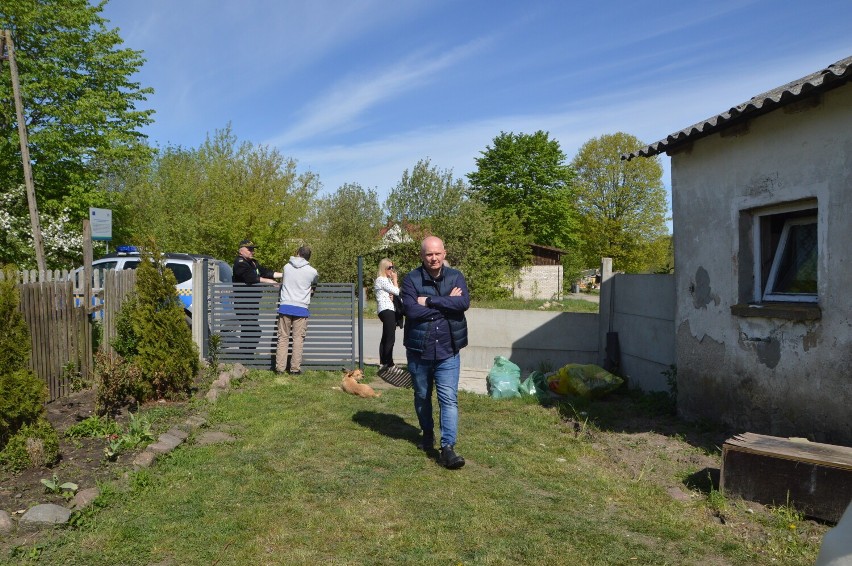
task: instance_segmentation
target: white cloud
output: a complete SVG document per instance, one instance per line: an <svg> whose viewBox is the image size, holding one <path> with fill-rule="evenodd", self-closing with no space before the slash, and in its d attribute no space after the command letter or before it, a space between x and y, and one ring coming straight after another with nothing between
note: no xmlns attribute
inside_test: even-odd
<svg viewBox="0 0 852 566"><path fill-rule="evenodd" d="M286 146L313 137L349 131L358 127L363 114L383 101L391 99L436 79L441 72L472 56L483 48L488 40L474 40L430 59L417 55L411 56L391 67L371 77L350 76L334 85L329 91L301 112L304 116L299 122L265 143L276 146Z"/></svg>

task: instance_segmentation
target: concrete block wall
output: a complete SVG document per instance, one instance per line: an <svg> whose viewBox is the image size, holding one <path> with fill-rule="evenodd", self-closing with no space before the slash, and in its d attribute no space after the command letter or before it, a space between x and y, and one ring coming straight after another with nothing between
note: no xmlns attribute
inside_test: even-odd
<svg viewBox="0 0 852 566"><path fill-rule="evenodd" d="M603 282L600 309L601 317L599 365L604 365L606 336L610 332L617 332L620 351L620 372L627 380L630 387L650 391L667 391L669 387L665 373L675 361L675 303L674 276L659 274L617 274Z"/></svg>
<svg viewBox="0 0 852 566"><path fill-rule="evenodd" d="M563 271L561 265L537 265L522 268L519 280L513 288L513 297L524 299L541 299L548 300L562 298L562 279Z"/></svg>
<svg viewBox="0 0 852 566"><path fill-rule="evenodd" d="M469 345L462 352L462 363L465 368L487 370L491 368L496 356L504 356L520 367L524 375L533 370L550 369L554 370L568 363L595 363L598 349L597 345L599 328L598 313L565 313L541 311L482 309L468 310Z"/></svg>

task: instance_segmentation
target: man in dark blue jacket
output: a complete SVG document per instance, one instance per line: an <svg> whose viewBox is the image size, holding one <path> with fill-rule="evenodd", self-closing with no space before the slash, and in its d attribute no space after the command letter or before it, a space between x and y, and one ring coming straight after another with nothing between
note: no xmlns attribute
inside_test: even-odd
<svg viewBox="0 0 852 566"><path fill-rule="evenodd" d="M404 344L407 353L408 369L412 376L415 409L423 436L419 447L427 451L434 448L434 422L432 412L432 389L436 390L440 412L441 446L440 464L450 469L460 469L466 461L455 453L458 419L458 405L457 401L460 365L459 351L467 345L467 325L464 313L470 306L469 295L464 277L461 272L444 265L446 254L442 239L432 236L423 241L421 247L421 266L410 272L403 281L400 295L405 306L406 320L404 332Z"/></svg>

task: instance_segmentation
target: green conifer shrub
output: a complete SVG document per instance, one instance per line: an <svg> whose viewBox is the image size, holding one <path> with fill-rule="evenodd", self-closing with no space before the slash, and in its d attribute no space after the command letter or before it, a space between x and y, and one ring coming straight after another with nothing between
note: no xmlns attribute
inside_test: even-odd
<svg viewBox="0 0 852 566"><path fill-rule="evenodd" d="M19 309L20 297L16 284L17 270L9 266L3 267L4 277L0 279L0 373L4 373L27 367L31 352L31 342L28 328L23 316Z"/></svg>
<svg viewBox="0 0 852 566"><path fill-rule="evenodd" d="M4 446L8 439L23 426L34 421L44 414L44 404L47 398L47 392L45 384L26 368L11 372L0 373L0 447Z"/></svg>
<svg viewBox="0 0 852 566"><path fill-rule="evenodd" d="M23 426L34 421L43 414L47 393L46 385L27 368L31 350L29 330L22 314L19 309L20 299L15 280L15 272L7 268L4 278L0 279L0 449Z"/></svg>
<svg viewBox="0 0 852 566"><path fill-rule="evenodd" d="M129 360L133 358L138 352L138 347L139 337L135 332L133 328L133 314L137 307L137 301L135 297L131 297L123 303L116 317L116 336L109 342L113 349L118 355Z"/></svg>
<svg viewBox="0 0 852 566"><path fill-rule="evenodd" d="M158 398L181 398L188 393L199 368L199 355L190 330L186 323L183 308L176 291L176 280L171 270L166 267L154 242L150 241L141 251L141 261L137 271L136 305L131 316L133 333L138 337L137 352L131 361L138 366L152 396Z"/></svg>

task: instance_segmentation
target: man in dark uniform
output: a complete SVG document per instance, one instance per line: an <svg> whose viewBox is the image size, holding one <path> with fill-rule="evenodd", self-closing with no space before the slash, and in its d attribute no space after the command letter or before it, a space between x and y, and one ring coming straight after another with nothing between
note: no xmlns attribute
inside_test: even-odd
<svg viewBox="0 0 852 566"><path fill-rule="evenodd" d="M238 253L233 266L233 282L238 283L244 283L248 285L260 283L266 283L277 284L275 280L283 275L279 272L275 272L260 265L254 258L254 251L256 247L252 240L247 239L240 242Z"/></svg>
<svg viewBox="0 0 852 566"><path fill-rule="evenodd" d="M254 251L256 247L252 240L247 239L240 242L237 256L234 261L232 283L241 283L249 286L260 283L271 284L277 284L276 278L282 277L282 273L271 270L261 265L254 258ZM260 338L260 332L257 320L259 313L258 303L254 297L239 298L239 291L235 288L235 310L241 323L240 349L247 350L253 350Z"/></svg>

